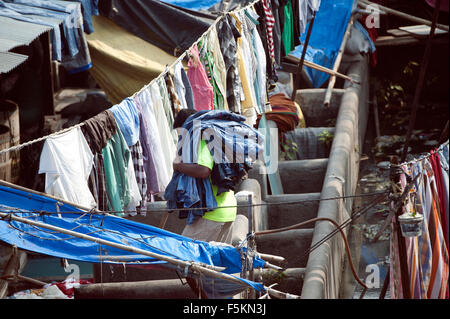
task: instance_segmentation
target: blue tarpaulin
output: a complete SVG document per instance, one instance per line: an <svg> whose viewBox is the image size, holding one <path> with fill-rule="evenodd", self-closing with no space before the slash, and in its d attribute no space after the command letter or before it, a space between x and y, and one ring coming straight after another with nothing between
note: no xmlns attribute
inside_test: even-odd
<svg viewBox="0 0 450 319"><path fill-rule="evenodd" d="M229 245L219 245L195 240L149 225L110 215L90 213L61 202L57 211L56 205L58 201L52 198L18 189L0 185L0 212L74 231L114 243L123 244L179 260L196 262L226 268L222 273L233 274L241 272L241 255L239 250ZM0 218L0 240L22 249L56 257L95 263L100 263L100 256L118 257L132 263L145 264L155 264L171 266L164 262L148 256L138 254L80 238L6 218ZM264 290L263 285L238 278L259 291ZM259 258L255 258L253 267L263 267L265 262ZM60 215L54 214L59 211ZM101 262L108 262L107 259Z"/></svg>
<svg viewBox="0 0 450 319"><path fill-rule="evenodd" d="M332 69L344 36L347 25L349 21L354 4L354 0L321 0L320 6L315 18L305 57L305 60L315 63L328 68ZM329 75L320 71L305 67L305 70L313 87L317 88L322 86L328 79ZM295 50L289 54L300 58L303 51L303 46L309 26L309 23L304 32L300 37L301 45L297 46Z"/></svg>
<svg viewBox="0 0 450 319"><path fill-rule="evenodd" d="M181 7L188 9L195 10L205 10L222 1L223 0L163 0L163 2Z"/></svg>

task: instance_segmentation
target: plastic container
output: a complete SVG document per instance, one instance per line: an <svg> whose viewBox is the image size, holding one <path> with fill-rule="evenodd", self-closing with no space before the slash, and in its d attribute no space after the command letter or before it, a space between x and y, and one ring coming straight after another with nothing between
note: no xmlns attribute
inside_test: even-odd
<svg viewBox="0 0 450 319"><path fill-rule="evenodd" d="M409 213L398 216L398 220L401 228L402 235L405 237L414 237L421 236L422 233L423 215L416 213L413 217L413 215Z"/></svg>

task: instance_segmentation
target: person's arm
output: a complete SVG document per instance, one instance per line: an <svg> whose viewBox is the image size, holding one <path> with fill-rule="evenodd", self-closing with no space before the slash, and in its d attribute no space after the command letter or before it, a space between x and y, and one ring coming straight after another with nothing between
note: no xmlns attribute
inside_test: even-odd
<svg viewBox="0 0 450 319"><path fill-rule="evenodd" d="M192 163L173 163L173 169L182 173L189 176L196 178L208 178L211 172L209 168L205 166Z"/></svg>

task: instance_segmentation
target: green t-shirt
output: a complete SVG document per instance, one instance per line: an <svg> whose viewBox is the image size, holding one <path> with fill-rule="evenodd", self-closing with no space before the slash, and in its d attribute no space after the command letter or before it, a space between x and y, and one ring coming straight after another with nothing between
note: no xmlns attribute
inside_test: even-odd
<svg viewBox="0 0 450 319"><path fill-rule="evenodd" d="M230 191L224 192L217 197L217 193L218 187L211 182L213 193L217 202L218 208L210 212L206 212L202 218L218 222L229 222L235 220L237 208L236 207L226 208L219 208L222 206L236 206L237 202L234 195L234 191ZM205 141L201 140L199 147L198 160L197 164L207 167L212 170L214 165L214 161Z"/></svg>

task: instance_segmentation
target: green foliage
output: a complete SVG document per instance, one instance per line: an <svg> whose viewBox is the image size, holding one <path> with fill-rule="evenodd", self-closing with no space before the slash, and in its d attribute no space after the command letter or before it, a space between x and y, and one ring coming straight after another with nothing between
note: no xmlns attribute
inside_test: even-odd
<svg viewBox="0 0 450 319"><path fill-rule="evenodd" d="M297 159L298 149L298 145L291 139L284 137L281 143L280 148L280 156L281 160L295 160Z"/></svg>
<svg viewBox="0 0 450 319"><path fill-rule="evenodd" d="M330 147L334 137L334 135L327 130L323 130L321 134L319 136L319 141L324 144L328 147Z"/></svg>

